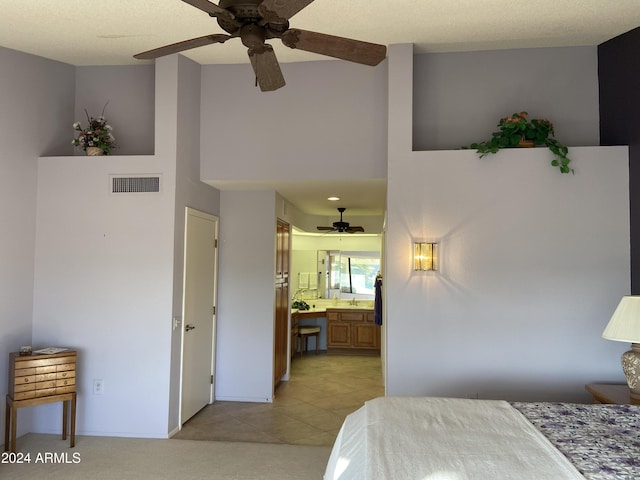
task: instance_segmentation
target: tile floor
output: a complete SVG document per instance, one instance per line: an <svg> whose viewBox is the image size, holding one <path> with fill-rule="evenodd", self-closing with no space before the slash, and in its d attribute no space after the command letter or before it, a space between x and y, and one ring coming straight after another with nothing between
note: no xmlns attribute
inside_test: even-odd
<svg viewBox="0 0 640 480"><path fill-rule="evenodd" d="M380 357L362 356L317 355L311 354L293 359L290 380L282 383L276 388L274 403L218 402L207 406L186 423L173 438L178 439L231 441L331 446L346 415L356 410L367 400L384 395Z"/></svg>

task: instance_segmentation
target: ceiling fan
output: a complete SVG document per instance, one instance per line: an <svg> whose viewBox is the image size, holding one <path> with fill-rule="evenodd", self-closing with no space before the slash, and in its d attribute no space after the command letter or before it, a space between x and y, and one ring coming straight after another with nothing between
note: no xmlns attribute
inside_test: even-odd
<svg viewBox="0 0 640 480"><path fill-rule="evenodd" d="M134 55L138 59L154 59L167 55L202 46L217 43L223 43L238 36L248 49L248 55L256 77L256 81L262 91L272 91L285 86L285 81L273 48L264 41L279 37L285 46L366 65L375 66L386 57L386 46L289 27L289 19L314 1L312 0L219 0L219 6L206 0L181 0L215 17L218 25L229 34L212 34L164 46Z"/></svg>
<svg viewBox="0 0 640 480"><path fill-rule="evenodd" d="M343 212L347 209L343 207L336 208L340 213L340 220L333 223L331 227L327 226L317 226L317 229L321 231L336 231L340 233L347 233L364 232L364 228L360 226L352 226L347 222L343 222Z"/></svg>

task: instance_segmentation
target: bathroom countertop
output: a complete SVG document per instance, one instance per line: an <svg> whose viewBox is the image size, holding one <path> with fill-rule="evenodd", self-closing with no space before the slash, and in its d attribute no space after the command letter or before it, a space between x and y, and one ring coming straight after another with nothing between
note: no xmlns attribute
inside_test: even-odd
<svg viewBox="0 0 640 480"><path fill-rule="evenodd" d="M296 314L307 316L316 315L320 316L324 316L327 310L373 310L373 305L370 305L367 303L363 304L357 305L347 305L341 304L335 305L319 306L313 307L308 310L291 309L291 314Z"/></svg>

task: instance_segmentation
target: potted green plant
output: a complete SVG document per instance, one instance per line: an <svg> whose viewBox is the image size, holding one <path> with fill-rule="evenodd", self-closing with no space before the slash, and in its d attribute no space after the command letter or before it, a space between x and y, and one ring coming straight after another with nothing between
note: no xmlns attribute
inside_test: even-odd
<svg viewBox="0 0 640 480"><path fill-rule="evenodd" d="M297 300L292 303L292 307L293 309L304 310L309 310L310 308L308 303L303 300Z"/></svg>
<svg viewBox="0 0 640 480"><path fill-rule="evenodd" d="M553 167L558 167L561 173L574 173L573 169L569 167L568 148L554 138L554 128L551 121L544 119L534 119L528 120L528 112L519 112L507 117L501 118L498 124L499 131L493 132L490 140L478 143L472 143L468 148L476 149L481 158L489 154L495 153L502 148L531 147L538 145L545 145L556 157L550 162Z"/></svg>
<svg viewBox="0 0 640 480"><path fill-rule="evenodd" d="M73 125L74 130L79 132L77 137L72 140L72 144L77 147L81 147L89 156L100 155L109 155L116 146L114 137L112 133L112 128L107 122L104 116L104 110L106 103L101 115L97 118L91 117L85 109L85 113L87 117L88 123L87 128L82 128L80 122L75 122Z"/></svg>

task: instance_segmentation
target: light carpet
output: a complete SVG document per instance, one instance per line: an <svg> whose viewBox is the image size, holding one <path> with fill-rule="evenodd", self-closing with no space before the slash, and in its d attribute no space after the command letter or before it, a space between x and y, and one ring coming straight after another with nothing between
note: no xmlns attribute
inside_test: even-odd
<svg viewBox="0 0 640 480"><path fill-rule="evenodd" d="M5 453L0 464L0 478L18 480L40 478L51 480L128 480L167 479L250 480L321 479L330 454L328 447L232 442L123 438L77 436L75 448L69 448L68 441L62 441L58 435L28 434L18 439L18 458L30 453L30 463L5 463L14 460Z"/></svg>

